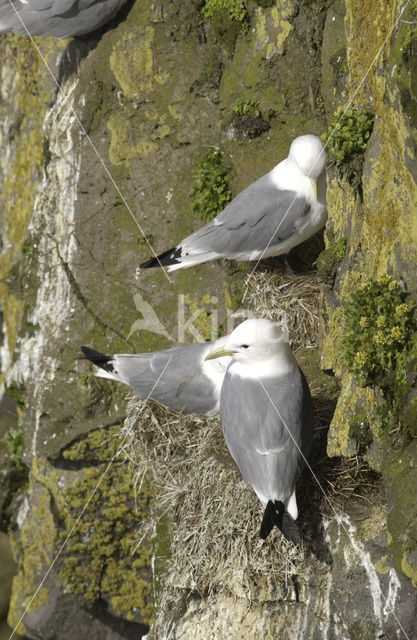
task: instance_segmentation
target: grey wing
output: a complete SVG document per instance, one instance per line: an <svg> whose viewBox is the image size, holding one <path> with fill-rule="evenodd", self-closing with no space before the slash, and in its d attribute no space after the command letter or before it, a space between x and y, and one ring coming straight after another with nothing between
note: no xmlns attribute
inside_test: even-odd
<svg viewBox="0 0 417 640"><path fill-rule="evenodd" d="M205 374L203 364L205 355L212 349L214 343L208 342L181 346L149 354L133 355L126 355L120 354L114 357L116 370L121 380L128 384L136 395L145 399L149 397L165 405L171 409L191 413L205 414L217 410L219 401L219 391L223 376L216 385L211 378Z"/></svg>
<svg viewBox="0 0 417 640"><path fill-rule="evenodd" d="M97 29L113 16L121 5L124 0L73 0L29 0L25 3L15 0L12 7L9 0L0 0L0 32L10 31L17 34L27 35L27 31L32 35L54 36L61 38L86 34ZM19 16L17 16L13 7L18 11Z"/></svg>
<svg viewBox="0 0 417 640"><path fill-rule="evenodd" d="M310 206L304 197L299 197L295 191L281 190L274 185L268 173L243 191L210 223L187 238L179 245L190 251L205 251L210 250L225 256L235 253L255 251L263 249L267 246L274 245L285 240L293 235L310 211Z"/></svg>
<svg viewBox="0 0 417 640"><path fill-rule="evenodd" d="M73 8L77 11L77 13L95 4L97 5L104 4L110 4L105 0L25 0L24 4L25 4L35 11L43 11L52 9L54 15L61 15L69 11Z"/></svg>
<svg viewBox="0 0 417 640"><path fill-rule="evenodd" d="M83 4L83 2L77 4L77 0L26 0L25 3L26 5L35 11L41 12L50 10L50 15L60 15L65 13L78 6Z"/></svg>
<svg viewBox="0 0 417 640"><path fill-rule="evenodd" d="M241 472L244 480L253 487L264 504L271 498L278 499L285 503L290 497L311 445L312 431L312 411L311 398L308 387L301 370L297 370L290 374L280 377L279 382L275 379L262 379L263 387L258 380L238 379L227 373L222 388L220 404L222 425L227 445Z"/></svg>

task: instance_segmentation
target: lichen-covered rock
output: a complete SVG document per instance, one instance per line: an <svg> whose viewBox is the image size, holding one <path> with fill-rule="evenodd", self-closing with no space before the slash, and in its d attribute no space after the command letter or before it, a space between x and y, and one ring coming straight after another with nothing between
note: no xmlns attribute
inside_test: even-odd
<svg viewBox="0 0 417 640"><path fill-rule="evenodd" d="M34 457L32 462L29 491L18 512L13 538L14 555L18 566L18 572L14 580L12 597L8 620L12 629L18 624L18 631L32 637L55 638L58 629L67 624L68 610L77 605L89 612L92 633L103 633L104 625L100 611L113 620L118 637L126 621L141 635L154 618L151 588L151 547L148 539L139 545L135 538L138 527L148 511L152 492L145 482L137 493L133 485L131 472L127 463L119 460L119 447L123 444L118 434L119 426L95 431L66 448L54 465L42 458ZM27 611L22 623L20 620L27 606Z"/></svg>
<svg viewBox="0 0 417 640"><path fill-rule="evenodd" d="M411 2L401 16L402 3L373 5L372 12L368 14L366 6L354 0L345 2L345 18L347 54L346 108L364 109L375 114L374 126L362 160L358 157L352 163L347 157L343 164L331 170L328 185L329 230L328 243L334 238L347 238L347 251L337 269L335 282L325 289L326 326L322 364L325 369L332 370L341 379L342 389L330 429L328 450L330 455L351 455L362 449L371 465L383 472L389 497L395 495L395 508L402 514L401 525L407 531L412 530L417 514L417 506L402 504L406 499L396 487L398 459L409 462L408 472L412 473L414 454L409 438L413 432L413 404L415 377L414 349L410 348L407 362L398 349L398 364L386 365L393 377L389 384L380 380L366 381L346 371L346 362L343 358L343 340L347 329L342 310L354 299L350 296L368 281L374 282L389 273L415 300L417 259L415 233L416 229L412 219L417 206L417 185L415 167L415 100L409 92L409 67L414 51L408 25L415 21L415 6ZM396 532L394 560L396 568L410 577L412 573L411 564L405 572L405 556L412 555L415 545L408 536L399 537ZM382 344L385 340L385 317L375 317L371 321L376 327L369 339ZM386 321L386 326L400 337L400 330L392 327L402 319L398 315ZM340 78L333 67L333 84L336 88ZM387 523L390 534L395 520L389 517ZM326 87L331 85L327 66ZM379 20L374 22L372 15L379 11ZM368 357L365 352L357 354L357 358ZM405 371L399 386L400 370ZM367 322L365 310L361 322ZM391 286L388 277L386 287Z"/></svg>

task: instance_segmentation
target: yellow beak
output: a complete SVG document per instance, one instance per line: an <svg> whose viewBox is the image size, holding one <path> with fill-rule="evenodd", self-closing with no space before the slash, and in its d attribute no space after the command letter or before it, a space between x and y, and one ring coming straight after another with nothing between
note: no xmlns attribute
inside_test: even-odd
<svg viewBox="0 0 417 640"><path fill-rule="evenodd" d="M205 361L218 358L221 357L234 355L235 351L228 350L223 347L220 347L212 351L205 357Z"/></svg>
<svg viewBox="0 0 417 640"><path fill-rule="evenodd" d="M317 189L317 184L316 182L312 182L312 186L314 195L317 201L318 198Z"/></svg>

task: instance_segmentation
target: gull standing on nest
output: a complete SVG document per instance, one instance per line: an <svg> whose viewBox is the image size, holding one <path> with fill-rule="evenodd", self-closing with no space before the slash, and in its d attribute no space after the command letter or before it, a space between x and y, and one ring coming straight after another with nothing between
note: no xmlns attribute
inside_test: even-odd
<svg viewBox="0 0 417 640"><path fill-rule="evenodd" d="M281 329L268 319L249 319L240 324L230 335L225 345L206 355L206 359L228 356L233 356L225 376L220 395L220 415L225 440L231 454L238 466L245 482L252 486L265 509L259 536L265 540L275 524L287 539L295 543L300 542L296 521L298 514L295 485L311 447L313 428L313 412L311 396L306 380Z"/></svg>
<svg viewBox="0 0 417 640"><path fill-rule="evenodd" d="M317 181L321 176L324 180L325 153L323 145L318 137L313 135L304 135L297 138L292 142L288 157L244 190L217 216L209 223L186 238L176 246L142 264L140 268L147 268L165 266L171 271L192 266L219 258L227 258L243 261L251 261L286 254L293 248L312 236L324 226L327 218L326 205L318 200Z"/></svg>

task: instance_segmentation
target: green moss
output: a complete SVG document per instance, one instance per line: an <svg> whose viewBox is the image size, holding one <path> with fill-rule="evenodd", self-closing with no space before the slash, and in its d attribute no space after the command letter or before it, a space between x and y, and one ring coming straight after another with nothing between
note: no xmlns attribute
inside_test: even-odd
<svg viewBox="0 0 417 640"><path fill-rule="evenodd" d="M386 276L378 280L371 280L354 292L344 307L344 330L341 348L341 358L349 372L353 374L361 386L377 386L382 397L377 412L380 434L396 426L411 387L410 374L417 359L417 326L414 301L407 299L407 294L393 278Z"/></svg>
<svg viewBox="0 0 417 640"><path fill-rule="evenodd" d="M352 375L345 373L341 378L341 390L331 424L328 436L327 452L329 456L351 456L356 454L361 445L366 444L371 438L371 434L367 434L367 425L372 429L375 412L375 395L374 390L367 387L358 388Z"/></svg>
<svg viewBox="0 0 417 640"><path fill-rule="evenodd" d="M27 468L22 458L25 448L22 428L23 420L19 418L17 428L11 428L6 434L2 440L6 447L6 467L15 467L18 469L23 470Z"/></svg>
<svg viewBox="0 0 417 640"><path fill-rule="evenodd" d="M327 247L319 256L317 260L317 277L323 282L332 286L334 283L339 265L344 259L346 252L347 240L343 236L336 239L332 231L327 231Z"/></svg>
<svg viewBox="0 0 417 640"><path fill-rule="evenodd" d="M19 410L24 411L26 404L26 392L25 387L16 383L12 383L5 386L5 391L11 398L16 405Z"/></svg>
<svg viewBox="0 0 417 640"><path fill-rule="evenodd" d="M197 164L193 172L194 179L191 193L192 199L192 208L204 222L208 222L224 209L227 204L231 201L232 194L228 183L228 171L224 166L222 160L222 152L216 147L211 147Z"/></svg>
<svg viewBox="0 0 417 640"><path fill-rule="evenodd" d="M409 403L406 407L403 413L402 418L402 426L404 433L408 435L411 439L417 437L417 397L414 397Z"/></svg>
<svg viewBox="0 0 417 640"><path fill-rule="evenodd" d="M235 104L232 109L232 111L235 115L242 116L249 114L253 115L258 117L261 116L261 112L259 108L259 101L255 100L245 99L239 99Z"/></svg>
<svg viewBox="0 0 417 640"><path fill-rule="evenodd" d="M241 33L247 33L249 26L249 16L244 0L206 0L204 5L201 10L203 16L209 19L221 18L225 14L233 21L239 23Z"/></svg>
<svg viewBox="0 0 417 640"><path fill-rule="evenodd" d="M240 134L248 138L256 138L264 132L270 129L270 124L262 115L259 105L259 101L250 99L239 99L234 105L232 109L233 116L232 121L232 125L235 133Z"/></svg>
<svg viewBox="0 0 417 640"><path fill-rule="evenodd" d="M318 108L320 113L323 114L325 113L325 107L324 100L322 96L318 96L316 100L316 104Z"/></svg>
<svg viewBox="0 0 417 640"><path fill-rule="evenodd" d="M372 130L375 116L374 114L362 109L353 110L353 109L344 110L341 106L331 119L328 129L321 137L322 141L326 143L330 155L335 159L337 163L342 163L354 154L360 153L364 151Z"/></svg>
<svg viewBox="0 0 417 640"><path fill-rule="evenodd" d="M411 53L412 45L414 43L417 41L417 0L410 0L409 7L411 14L410 16L411 20L403 20L404 25L405 25L398 43L404 54L406 55Z"/></svg>
<svg viewBox="0 0 417 640"><path fill-rule="evenodd" d="M364 413L352 413L348 416L349 430L349 437L354 440L359 451L361 446L368 446L372 442L373 438L372 433L369 426L369 416Z"/></svg>

